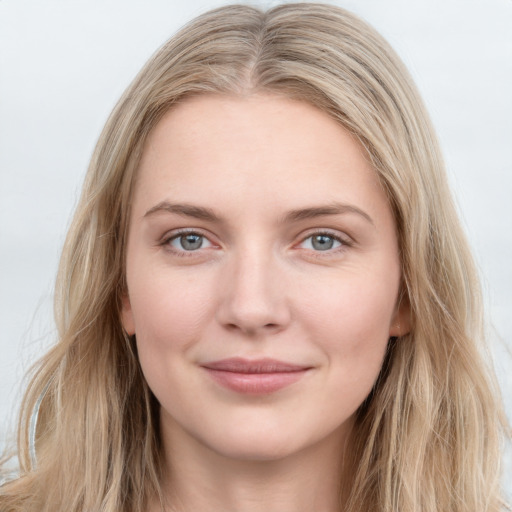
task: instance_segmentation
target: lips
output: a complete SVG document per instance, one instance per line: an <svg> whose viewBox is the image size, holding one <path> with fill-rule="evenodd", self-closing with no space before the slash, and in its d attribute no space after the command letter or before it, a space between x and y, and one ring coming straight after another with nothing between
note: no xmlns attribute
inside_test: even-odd
<svg viewBox="0 0 512 512"><path fill-rule="evenodd" d="M267 359L249 360L241 358L231 358L202 364L202 366L213 380L222 386L238 393L255 395L273 393L298 381L310 370L310 366L298 365L273 359Z"/></svg>

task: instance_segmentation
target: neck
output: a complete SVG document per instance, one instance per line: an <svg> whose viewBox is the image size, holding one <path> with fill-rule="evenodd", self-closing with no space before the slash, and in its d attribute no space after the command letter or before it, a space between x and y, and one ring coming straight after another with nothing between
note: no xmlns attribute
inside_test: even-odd
<svg viewBox="0 0 512 512"><path fill-rule="evenodd" d="M169 512L188 512L200 510L204 512L294 512L338 512L342 510L340 488L344 472L343 463L344 446L348 437L339 431L302 450L274 459L237 458L216 452L174 425L170 429L168 423L162 433L166 464L166 473L162 487L168 503L165 510Z"/></svg>

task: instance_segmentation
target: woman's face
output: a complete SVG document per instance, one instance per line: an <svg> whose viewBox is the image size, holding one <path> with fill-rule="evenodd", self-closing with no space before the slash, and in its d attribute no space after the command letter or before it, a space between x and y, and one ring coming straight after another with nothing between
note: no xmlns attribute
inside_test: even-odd
<svg viewBox="0 0 512 512"><path fill-rule="evenodd" d="M328 439L342 439L349 430L355 412L368 395L380 371L389 337L405 333L408 313L397 306L401 274L395 224L385 193L358 143L343 127L311 105L272 95L255 95L245 98L207 95L187 100L171 110L156 126L145 146L134 193L127 251L127 291L121 317L127 333L136 335L140 364L149 385L161 405L161 424L164 440L176 438L234 458L267 460L284 457Z"/></svg>

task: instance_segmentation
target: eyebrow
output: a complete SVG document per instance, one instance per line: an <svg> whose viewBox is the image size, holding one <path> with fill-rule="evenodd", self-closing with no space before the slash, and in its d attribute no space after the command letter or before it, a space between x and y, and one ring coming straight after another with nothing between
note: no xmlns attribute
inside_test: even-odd
<svg viewBox="0 0 512 512"><path fill-rule="evenodd" d="M336 202L328 205L294 210L287 213L284 217L284 222L294 222L311 219L318 217L344 214L349 213L357 214L362 217L371 224L374 225L372 218L363 210L355 206L342 203L336 203Z"/></svg>
<svg viewBox="0 0 512 512"><path fill-rule="evenodd" d="M222 219L216 215L214 211L208 208L187 204L174 204L167 201L162 201L147 211L143 216L146 217L163 212L171 213L196 218L202 220L214 222L218 222Z"/></svg>
<svg viewBox="0 0 512 512"><path fill-rule="evenodd" d="M289 223L312 219L323 216L330 216L351 213L359 215L371 224L374 225L372 218L363 210L355 206L342 203L330 203L332 204L298 209L292 210L285 214L282 220L283 223ZM166 201L162 201L147 211L143 216L146 217L159 213L166 212L212 222L221 222L222 220L212 209L204 207L188 204L176 204Z"/></svg>

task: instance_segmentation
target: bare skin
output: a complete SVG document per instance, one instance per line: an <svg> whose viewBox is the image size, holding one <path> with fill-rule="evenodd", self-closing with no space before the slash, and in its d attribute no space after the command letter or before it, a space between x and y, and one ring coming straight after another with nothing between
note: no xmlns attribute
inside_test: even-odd
<svg viewBox="0 0 512 512"><path fill-rule="evenodd" d="M178 431L175 438L172 433L167 435L166 455L169 462L168 493L166 511L181 512L197 510L237 512L282 512L309 512L313 510L320 512L331 512L340 510L339 483L342 477L342 460L331 455L343 453L342 438L341 432L337 432L317 445L308 448L301 452L280 460L264 461L239 460L225 457L198 442L192 455L183 442ZM160 512L160 505L155 502L154 512ZM306 468L315 468L315 473L306 470Z"/></svg>
<svg viewBox="0 0 512 512"><path fill-rule="evenodd" d="M161 431L167 473L163 483L167 511L184 512L334 512L340 510L339 486L345 471L342 463L356 411L371 390L381 368L389 337L408 332L408 311L397 305L401 274L395 223L385 193L357 141L341 126L311 105L271 95L255 95L244 98L208 95L186 100L167 114L154 129L144 149L132 205L127 254L128 293L123 302L123 326L129 334L136 334L139 357L146 380L161 405ZM154 502L149 512L162 511L159 503Z"/></svg>

